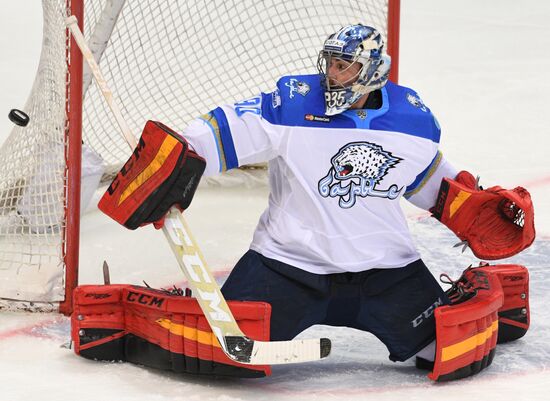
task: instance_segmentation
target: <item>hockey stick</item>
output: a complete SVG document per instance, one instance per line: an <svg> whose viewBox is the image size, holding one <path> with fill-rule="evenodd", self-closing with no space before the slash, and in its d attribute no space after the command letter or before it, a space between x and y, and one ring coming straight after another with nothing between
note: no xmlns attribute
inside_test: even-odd
<svg viewBox="0 0 550 401"><path fill-rule="evenodd" d="M231 359L239 363L257 365L264 365L294 363L318 360L329 355L332 343L327 338L270 342L252 340L241 331L216 282L206 264L205 260L181 214L176 208L172 207L166 217L163 231L193 292L225 354ZM75 16L71 16L66 19L66 23L89 66L97 83L117 122L127 142L132 150L136 147L137 141L123 117L103 76L80 30Z"/></svg>

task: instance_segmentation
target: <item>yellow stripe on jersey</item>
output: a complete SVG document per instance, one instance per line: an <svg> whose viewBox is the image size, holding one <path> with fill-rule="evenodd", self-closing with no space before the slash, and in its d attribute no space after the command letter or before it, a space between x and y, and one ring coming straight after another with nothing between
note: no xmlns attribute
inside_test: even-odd
<svg viewBox="0 0 550 401"><path fill-rule="evenodd" d="M415 189L405 194L405 197L408 198L414 195L420 191L425 185L429 180L435 172L440 163L442 159L442 152L438 151L436 156L431 165L428 171L425 175L421 182L417 185Z"/></svg>
<svg viewBox="0 0 550 401"><path fill-rule="evenodd" d="M209 113L198 117L205 122L211 129L214 135L218 152L219 158L220 168L221 168L220 172L224 172L227 171L227 163L221 136L221 131L217 120L213 113Z"/></svg>

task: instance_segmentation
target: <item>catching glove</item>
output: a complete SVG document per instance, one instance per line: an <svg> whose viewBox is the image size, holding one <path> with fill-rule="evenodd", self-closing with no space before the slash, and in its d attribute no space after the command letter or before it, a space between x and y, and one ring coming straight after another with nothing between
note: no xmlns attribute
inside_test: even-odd
<svg viewBox="0 0 550 401"><path fill-rule="evenodd" d="M461 171L455 179L443 178L436 204L431 210L432 215L455 233L462 241L466 241L475 256L481 259L491 260L509 257L514 255L531 245L535 238L534 217L534 210L530 195L526 189L519 187L509 190L496 186L484 190L478 186L475 178L468 171Z"/></svg>

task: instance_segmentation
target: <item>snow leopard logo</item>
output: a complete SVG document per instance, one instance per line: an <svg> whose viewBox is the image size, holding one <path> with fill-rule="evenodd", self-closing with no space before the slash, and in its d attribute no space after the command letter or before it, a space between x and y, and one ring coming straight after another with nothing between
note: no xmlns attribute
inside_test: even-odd
<svg viewBox="0 0 550 401"><path fill-rule="evenodd" d="M406 97L409 102L409 103L418 108L424 112L427 112L427 109L425 105L418 95L414 95L408 92Z"/></svg>
<svg viewBox="0 0 550 401"><path fill-rule="evenodd" d="M303 96L306 96L310 91L310 86L306 83L298 80L294 78L291 78L289 82L285 83L286 86L290 88L289 94L289 98L293 98L295 92Z"/></svg>
<svg viewBox="0 0 550 401"><path fill-rule="evenodd" d="M389 169L395 167L402 159L391 154L379 145L367 142L354 142L346 145L330 160L332 165L327 175L318 182L319 193L324 197L339 197L339 206L343 208L350 208L355 205L357 196L365 197L370 196L392 199L396 199L403 188L393 184L384 191L376 188L388 173Z"/></svg>

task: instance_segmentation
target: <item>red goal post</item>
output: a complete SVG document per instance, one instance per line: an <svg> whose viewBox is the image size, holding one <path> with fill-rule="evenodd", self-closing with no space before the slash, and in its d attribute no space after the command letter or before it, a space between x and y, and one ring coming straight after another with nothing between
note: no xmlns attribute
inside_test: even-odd
<svg viewBox="0 0 550 401"><path fill-rule="evenodd" d="M43 0L44 28L43 46L37 75L25 109L31 120L27 127L15 127L0 149L0 162L5 168L0 174L0 308L71 312L72 291L78 282L81 199L89 198L82 182L96 182L98 171L88 159L99 158L104 176L113 175L128 156L128 151L109 112L64 24L65 16L75 14L96 59L122 106L122 112L137 135L147 119L157 119L180 131L193 119L222 103L234 102L273 89L277 78L286 74L315 73L317 54L326 36L343 25L359 22L374 26L385 36L392 61L391 80L398 81L400 0L265 1L245 0L199 0L180 2L165 0L128 1L124 0Z"/></svg>

